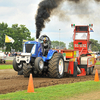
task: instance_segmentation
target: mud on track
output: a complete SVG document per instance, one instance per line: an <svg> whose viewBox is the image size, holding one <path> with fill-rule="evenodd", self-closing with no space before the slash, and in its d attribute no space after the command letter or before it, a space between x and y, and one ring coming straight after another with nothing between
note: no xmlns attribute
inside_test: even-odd
<svg viewBox="0 0 100 100"><path fill-rule="evenodd" d="M13 61L8 61L5 63L0 63L0 65L12 65Z"/></svg>
<svg viewBox="0 0 100 100"><path fill-rule="evenodd" d="M0 94L3 94L12 92L22 90L27 90L27 89L29 78L24 78L24 76L22 75L18 75L17 72L16 72L12 69L8 69L4 70L0 70ZM35 76L33 79L35 89L36 88L49 86L54 85L61 84L65 84L77 82L90 80L94 80L95 70L96 69L98 69L99 76L100 74L100 66L96 66L94 70L94 71L93 75L84 76L78 77L66 77L61 79L57 79L44 77L45 78L39 77L36 78Z"/></svg>

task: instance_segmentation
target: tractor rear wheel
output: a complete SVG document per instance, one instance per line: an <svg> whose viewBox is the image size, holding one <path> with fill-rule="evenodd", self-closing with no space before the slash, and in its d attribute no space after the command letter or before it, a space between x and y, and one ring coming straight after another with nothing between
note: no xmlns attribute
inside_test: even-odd
<svg viewBox="0 0 100 100"><path fill-rule="evenodd" d="M23 68L23 64L21 63L17 64L16 62L16 58L14 58L13 61L13 67L15 71L21 71Z"/></svg>
<svg viewBox="0 0 100 100"><path fill-rule="evenodd" d="M48 73L50 77L57 78L62 78L64 75L64 62L63 55L60 53L55 53L49 62L48 69Z"/></svg>
<svg viewBox="0 0 100 100"><path fill-rule="evenodd" d="M30 73L32 69L27 67L31 65L29 64L23 63L23 73L24 77L29 77L30 75Z"/></svg>
<svg viewBox="0 0 100 100"><path fill-rule="evenodd" d="M5 63L6 63L5 59L4 62Z"/></svg>

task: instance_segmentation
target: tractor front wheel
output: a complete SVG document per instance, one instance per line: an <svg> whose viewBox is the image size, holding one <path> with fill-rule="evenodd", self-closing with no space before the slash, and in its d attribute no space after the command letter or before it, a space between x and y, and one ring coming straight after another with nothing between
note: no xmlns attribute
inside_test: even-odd
<svg viewBox="0 0 100 100"><path fill-rule="evenodd" d="M30 64L23 63L23 73L24 77L29 77L30 75L31 70L32 72L32 69L27 66L30 66Z"/></svg>
<svg viewBox="0 0 100 100"><path fill-rule="evenodd" d="M36 70L38 71L42 71L44 67L44 63L42 58L41 57L37 57L35 60L35 65L34 65Z"/></svg>
<svg viewBox="0 0 100 100"><path fill-rule="evenodd" d="M50 77L57 78L62 78L64 75L64 62L63 55L60 53L55 53L49 62L48 69L48 73Z"/></svg>
<svg viewBox="0 0 100 100"><path fill-rule="evenodd" d="M13 61L13 67L15 71L21 71L23 68L23 63L18 63L20 64L16 63L16 58L14 58Z"/></svg>

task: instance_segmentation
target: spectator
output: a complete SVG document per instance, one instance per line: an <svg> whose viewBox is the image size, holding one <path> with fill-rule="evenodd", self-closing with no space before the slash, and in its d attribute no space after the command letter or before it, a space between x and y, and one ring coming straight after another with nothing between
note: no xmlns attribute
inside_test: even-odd
<svg viewBox="0 0 100 100"><path fill-rule="evenodd" d="M17 56L17 52L15 52L15 56Z"/></svg>

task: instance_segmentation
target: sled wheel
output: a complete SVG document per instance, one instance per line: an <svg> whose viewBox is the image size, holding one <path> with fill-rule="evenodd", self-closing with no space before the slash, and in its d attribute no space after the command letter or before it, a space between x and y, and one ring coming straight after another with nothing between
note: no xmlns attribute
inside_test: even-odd
<svg viewBox="0 0 100 100"><path fill-rule="evenodd" d="M93 66L89 68L89 74L90 76L93 72Z"/></svg>
<svg viewBox="0 0 100 100"><path fill-rule="evenodd" d="M91 69L87 68L86 75L89 75L90 70Z"/></svg>

